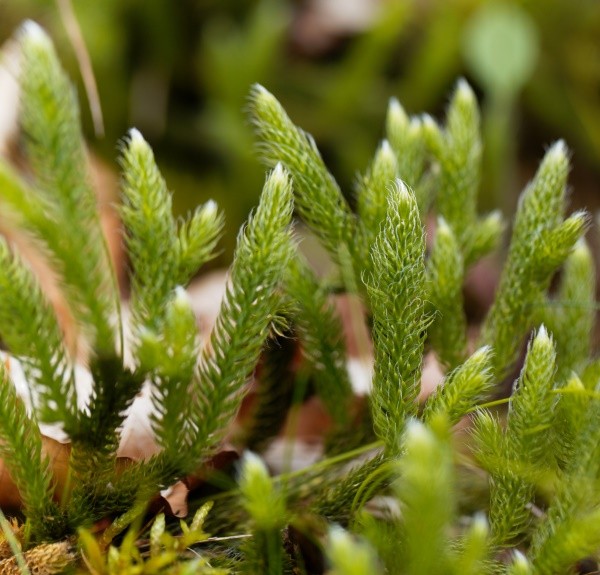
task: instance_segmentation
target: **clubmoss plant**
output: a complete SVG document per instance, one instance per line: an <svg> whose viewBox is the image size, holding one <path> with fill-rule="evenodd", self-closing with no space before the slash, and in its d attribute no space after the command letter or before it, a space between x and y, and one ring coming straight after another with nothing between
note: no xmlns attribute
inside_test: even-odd
<svg viewBox="0 0 600 575"><path fill-rule="evenodd" d="M560 282L555 299L550 299L540 312L541 320L554 335L557 352L558 370L556 377L559 382L570 377L572 372L583 373L590 360L591 346L591 336L594 325L594 314L589 311L595 307L595 273L592 253L585 240L581 238L576 245L572 253L566 261L561 274Z"/></svg>
<svg viewBox="0 0 600 575"><path fill-rule="evenodd" d="M566 185L569 164L565 144L560 140L549 149L534 179L521 196L514 224L510 247L495 301L483 325L482 341L495 347L495 371L502 376L514 362L519 348L513 344L532 322L536 306L540 306L557 266L563 263L573 248L575 242L581 236L587 225L587 217L585 213L578 212L564 220Z"/></svg>
<svg viewBox="0 0 600 575"><path fill-rule="evenodd" d="M246 546L246 560L242 571L249 573L264 573L270 575L277 575L283 572L284 564L284 552L281 531L286 524L287 516L285 500L280 486L276 486L271 478L265 465L256 455L248 451L242 465L239 483L240 488L241 502L250 517L250 526L253 536Z"/></svg>
<svg viewBox="0 0 600 575"><path fill-rule="evenodd" d="M464 280L464 260L458 243L454 234L443 218L439 218L435 238L428 264L428 277L437 290L430 291L430 301L439 317L432 326L430 332L431 345L436 351L441 362L451 368L455 367L464 360L467 352L467 319L465 314L462 287Z"/></svg>
<svg viewBox="0 0 600 575"><path fill-rule="evenodd" d="M480 220L477 214L476 202L480 178L482 145L479 126L480 116L474 93L464 81L459 81L448 110L446 126L441 129L434 120L426 116L424 120L423 131L427 145L439 165L440 172L436 204L439 215L444 218L456 237L462 253L465 266L469 266L493 249L499 239L502 228L498 213L493 213Z"/></svg>
<svg viewBox="0 0 600 575"><path fill-rule="evenodd" d="M465 273L499 244L504 224L498 213L479 216L476 203L481 165L478 103L465 81L459 81L442 126L430 117L410 117L394 99L388 110L384 138L365 173L357 179L354 211L323 161L312 138L295 125L273 95L260 85L250 89L249 106L260 152L269 170L258 206L240 232L223 302L207 345L203 346L185 285L215 253L224 218L210 201L179 222L172 215L170 194L147 142L135 128L122 141L120 213L129 260L129 316L123 313L89 177L75 94L58 62L51 41L37 25L28 22L16 35L21 51L21 122L27 173L0 160L0 199L4 221L20 233L21 241L0 243L0 335L8 353L0 368L0 457L20 493L24 523L3 521L0 543L0 572L54 572L42 558L54 553L57 567L96 573L296 573L367 574L572 573L578 561L600 552L600 452L599 361L591 356L594 268L583 234L589 221L584 211L565 217L565 192L569 161L564 142L551 146L519 203L500 284L478 336L470 336L462 291ZM293 405L312 392L330 415L333 450L310 467L271 476L262 455L280 431ZM140 525L151 498L180 479L208 474L208 463L229 432L253 377L256 390L236 433L228 436L243 453L234 484L222 481L209 493L190 494L191 523L178 523L158 514L148 532ZM361 301L361 325L369 326L374 365L370 394L356 399L347 367L346 337L332 286ZM126 414L140 390L149 390L153 409L150 422L159 452L141 461L119 464L117 454ZM319 278L301 254L291 226L294 209L330 254L336 274ZM70 442L67 485L58 492L39 424L58 424ZM77 345L66 345L62 324L29 256L35 252L52 271L77 331ZM428 397L421 396L425 356L436 356L444 378ZM30 409L16 391L11 362L19 360L27 378ZM527 340L526 356L510 397L497 399ZM93 379L88 397L77 386L77 362L84 362ZM553 276L563 267L557 295L547 295ZM99 537L91 534L108 518L110 524Z"/></svg>
<svg viewBox="0 0 600 575"><path fill-rule="evenodd" d="M481 447L481 456L483 461L490 459L488 468L492 477L490 511L490 518L493 535L501 542L509 542L521 533L533 516L528 506L532 503L534 486L544 478L536 476L553 466L552 435L548 432L552 424L555 396L552 391L556 357L553 343L543 325L530 344L524 367L515 385L515 390L512 396L505 431L500 430L499 422L490 415L481 413L475 422L475 434ZM498 460L503 461L498 467Z"/></svg>
<svg viewBox="0 0 600 575"><path fill-rule="evenodd" d="M333 526L329 533L329 538L328 557L331 567L330 575L367 575L378 571L378 567L375 555L373 551L366 543L353 540L352 536L341 528Z"/></svg>
<svg viewBox="0 0 600 575"><path fill-rule="evenodd" d="M372 406L375 431L390 453L395 453L400 445L399 438L408 417L415 415L418 407L416 400L421 380L421 368L425 335L429 320L425 313L425 241L415 196L399 181L390 189L388 201L388 213L372 248L374 271L370 278L365 277L373 315L373 338L375 349L375 370L373 380Z"/></svg>
<svg viewBox="0 0 600 575"><path fill-rule="evenodd" d="M281 299L277 292L291 248L289 233L292 201L289 177L280 165L267 178L262 201L240 237L224 304L211 338L211 347L199 361L198 328L182 287L213 253L222 220L213 203L203 206L177 227L170 210L170 199L150 149L138 131L132 131L123 146L123 219L131 261L132 294L130 298L133 365L126 367L115 321L118 297L105 256L97 212L88 179L74 93L59 66L49 38L31 22L17 34L22 51L23 126L32 155L33 178L26 183L4 162L1 167L2 197L10 209L7 217L28 229L34 242L43 250L66 291L84 343L89 350L89 366L95 384L84 408L78 408L73 360L65 350L57 318L28 267L4 245L2 249L2 315L6 320L1 334L11 353L23 361L35 400L34 420L28 418L5 374L3 378L2 428L4 460L24 497L34 539L47 539L111 513L125 512L139 497L139 490L152 494L196 469L217 446L228 423L239 407L245 382L253 370ZM151 382L155 415L151 423L162 452L119 473L115 462L120 428L127 410L145 379ZM46 459L40 456L41 439L35 422L61 422L72 444L70 462L72 491L64 495L61 509L52 502L53 487ZM42 85L31 79L43 77ZM14 457L6 451L13 447Z"/></svg>

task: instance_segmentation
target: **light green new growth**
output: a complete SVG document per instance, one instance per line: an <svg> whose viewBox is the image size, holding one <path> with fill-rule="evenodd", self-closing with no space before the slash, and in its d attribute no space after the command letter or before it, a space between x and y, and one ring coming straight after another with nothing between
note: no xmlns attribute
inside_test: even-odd
<svg viewBox="0 0 600 575"><path fill-rule="evenodd" d="M458 575L480 575L478 574L489 572L488 566L486 562L490 548L489 531L489 527L486 518L483 514L478 514L473 517L471 525L460 542L459 552L451 555L452 572Z"/></svg>
<svg viewBox="0 0 600 575"><path fill-rule="evenodd" d="M357 191L357 208L359 219L359 228L360 234L356 239L360 244L360 252L367 266L370 260L369 253L387 213L387 200L389 188L398 176L398 161L389 143L385 139L378 149L365 175L360 178Z"/></svg>
<svg viewBox="0 0 600 575"><path fill-rule="evenodd" d="M167 572L193 575L228 575L231 571L213 567L199 544L208 541L209 535L203 531L203 525L212 506L211 501L200 507L189 522L181 520L178 525L180 533L172 535L166 527L165 515L161 513L156 516L150 528L148 549L142 551L138 546L139 531L134 524L129 528L117 546L112 542L107 551L104 548L109 540L103 537L99 537L85 529L80 529L78 533L79 545L87 567L91 573L111 575L127 574L154 575ZM190 559L190 552L193 548L193 553ZM46 571L54 573L58 571Z"/></svg>
<svg viewBox="0 0 600 575"><path fill-rule="evenodd" d="M585 387L590 390L596 390L600 389L600 358L592 358L588 363L584 369L581 374L581 381Z"/></svg>
<svg viewBox="0 0 600 575"><path fill-rule="evenodd" d="M290 176L279 163L267 178L258 207L239 236L226 293L210 341L210 349L203 352L194 392L197 396L193 413L197 428L193 450L202 455L208 454L218 443L240 404L243 387L255 366L264 342L280 305L280 297L276 291L283 279L284 271L291 257L291 243L289 229L293 206Z"/></svg>
<svg viewBox="0 0 600 575"><path fill-rule="evenodd" d="M467 347L467 324L462 291L462 287L464 279L464 268L462 255L454 234L443 218L439 217L435 235L435 239L427 265L428 280L432 288L429 292L429 298L435 311L434 317L429 330L429 337L433 348L436 352L441 363L449 369L453 369L463 361L466 355Z"/></svg>
<svg viewBox="0 0 600 575"><path fill-rule="evenodd" d="M131 130L129 140L124 149L121 160L123 174L122 201L120 213L126 233L125 237L132 268L131 281L131 296L132 332L138 340L142 329L157 331L164 315L164 307L172 289L176 286L176 272L177 262L175 258L176 226L172 215L171 198L164 181L155 163L152 151L137 130Z"/></svg>
<svg viewBox="0 0 600 575"><path fill-rule="evenodd" d="M355 250L361 258L360 265L363 269L369 266L368 254L387 212L387 204L388 190L395 180L399 178L414 192L420 213L424 217L430 204L434 179L432 172L426 171L427 163L426 148L422 130L422 122L417 118L409 118L397 100L392 99L389 105L386 120L386 133L387 139L382 142L373 159L365 175L360 178L357 191L358 237L354 240L362 249Z"/></svg>
<svg viewBox="0 0 600 575"><path fill-rule="evenodd" d="M445 129L440 128L430 116L424 116L423 132L428 147L440 166L440 175L437 187L436 208L439 215L443 217L454 233L462 252L465 269L495 247L502 231L502 223L498 213L493 213L482 219L478 220L476 207L481 167L481 154L480 117L475 95L465 81L461 79L457 86L448 109Z"/></svg>
<svg viewBox="0 0 600 575"><path fill-rule="evenodd" d="M61 277L72 303L72 309L90 339L90 346L101 357L115 355L115 319L118 308L108 253L100 227L95 194L89 182L85 149L79 119L79 110L75 91L60 65L50 38L34 22L27 22L18 35L21 49L21 101L20 120L26 136L26 153L33 171L33 186L42 206L52 206L47 217L53 223L45 222L44 229L34 230L52 254L52 263ZM18 213L21 206L13 205Z"/></svg>
<svg viewBox="0 0 600 575"><path fill-rule="evenodd" d="M265 531L282 528L285 524L286 514L285 501L283 495L274 484L262 460L251 452L247 452L243 458L239 482L239 487L243 506L256 526Z"/></svg>
<svg viewBox="0 0 600 575"><path fill-rule="evenodd" d="M555 524L550 523L550 529L546 530L547 538L539 543L534 540L534 546L532 556L535 575L551 575L558 572L563 572L579 559L593 554L597 551L600 540L600 512L597 508L587 512L577 514L577 509L565 509L562 522Z"/></svg>
<svg viewBox="0 0 600 575"><path fill-rule="evenodd" d="M294 317L303 352L315 374L315 387L326 408L336 423L342 425L348 421L352 391L346 367L346 354L342 324L332 304L327 298L327 294L302 256L298 253L290 259L285 278L285 287L297 310Z"/></svg>
<svg viewBox="0 0 600 575"><path fill-rule="evenodd" d="M503 218L499 211L493 211L488 214L480 217L477 223L472 230L470 237L471 251L468 255L468 259L465 259L465 266L467 267L476 262L486 255L496 250L500 241L505 226Z"/></svg>
<svg viewBox="0 0 600 575"><path fill-rule="evenodd" d="M372 273L364 279L367 289L373 317L373 338L375 350L375 361L371 402L375 433L385 442L386 450L391 454L398 453L399 441L406 418L417 413L417 397L420 387L424 339L429 319L425 314L425 291L424 234L414 194L402 182L398 181L390 190L388 198L388 213L372 249Z"/></svg>
<svg viewBox="0 0 600 575"><path fill-rule="evenodd" d="M153 388L152 400L154 408L152 423L154 433L163 450L164 456L173 460L180 456L180 442L192 432L190 428L191 404L188 395L190 384L194 376L199 350L196 318L186 292L179 286L168 302L163 316L162 337L153 339L150 345L149 334L142 347L149 355L152 348L152 358L140 363L153 366L152 374Z"/></svg>
<svg viewBox="0 0 600 575"><path fill-rule="evenodd" d="M192 278L203 265L215 256L215 249L222 230L224 219L222 213L217 211L217 205L211 200L203 205L197 207L187 219L181 223L178 230L177 253L177 263L176 278L180 284L185 284Z"/></svg>
<svg viewBox="0 0 600 575"><path fill-rule="evenodd" d="M55 223L55 209L52 205L41 202L36 192L19 177L12 167L8 165L4 159L0 158L0 197L4 214L13 225L22 227L47 246L53 246L55 251L60 249L59 242L60 234L64 232Z"/></svg>
<svg viewBox="0 0 600 575"><path fill-rule="evenodd" d="M444 414L452 425L456 424L460 419L466 415L480 402L485 398L494 383L492 371L493 351L488 347L482 347L469 357L465 362L450 373L427 400L423 415L424 421L430 421L433 417Z"/></svg>
<svg viewBox="0 0 600 575"><path fill-rule="evenodd" d="M131 292L132 332L138 341L144 331L149 330L159 333L164 315L166 302L177 285L185 285L202 265L214 255L214 249L223 224L222 215L217 213L215 204L211 201L200 207L178 227L171 210L171 198L164 181L155 163L152 150L137 130L131 130L129 141L125 147L121 162L123 170L123 203L120 212L126 231L126 242L133 272Z"/></svg>
<svg viewBox="0 0 600 575"><path fill-rule="evenodd" d="M495 353L495 374L502 378L517 359L521 340L530 328L535 309L542 302L552 275L568 256L576 242L586 229L587 215L579 211L563 221L568 163L567 151L563 142L559 141L547 152L535 177L523 193L520 199L508 254L494 302L485 320L482 330L481 343L492 346Z"/></svg>
<svg viewBox="0 0 600 575"><path fill-rule="evenodd" d="M580 558L595 552L600 544L600 526L598 507L599 500L596 487L599 471L599 434L597 422L600 415L599 403L595 401L590 403L577 437L577 442L564 469L556 496L547 510L547 520L539 525L533 536L531 556L537 574L548 574L563 570Z"/></svg>
<svg viewBox="0 0 600 575"><path fill-rule="evenodd" d="M596 398L588 403L587 410L582 410L582 405L576 406L580 418L570 432L574 439L572 447L559 471L556 494L546 511L546 520L538 525L533 534L530 555L537 574L549 574L566 569L580 558L595 553L600 546L599 511L600 498L598 495L597 484L600 473L600 427L598 423L600 416L600 405Z"/></svg>
<svg viewBox="0 0 600 575"><path fill-rule="evenodd" d="M260 573L267 575L280 575L283 571L283 560L284 554L282 545L281 530L285 526L287 513L283 495L273 482L262 460L251 452L247 452L244 457L239 480L241 503L249 515L253 530L252 540L246 545L246 555L242 572L251 574Z"/></svg>
<svg viewBox="0 0 600 575"><path fill-rule="evenodd" d="M47 456L42 456L42 437L36 421L28 416L23 401L18 397L13 383L10 379L4 362L0 362L0 453L0 457L18 488L23 502L24 511L31 520L31 527L40 539L50 539L61 535L62 526L62 518L57 505L52 501L54 486L52 474Z"/></svg>
<svg viewBox="0 0 600 575"><path fill-rule="evenodd" d="M513 554L513 560L508 566L506 570L506 575L533 575L534 571L530 563L524 555L520 551L516 550Z"/></svg>
<svg viewBox="0 0 600 575"><path fill-rule="evenodd" d="M499 436L499 429L492 420L482 415L475 421L475 434L483 464L490 472L491 488L490 520L495 541L502 545L508 544L525 529L532 517L529 507L532 501L536 481L554 465L553 439L550 431L554 418L554 405L557 397L552 393L555 369L555 352L553 343L543 325L530 344L523 369L516 383L510 405L506 430L503 435Z"/></svg>
<svg viewBox="0 0 600 575"><path fill-rule="evenodd" d="M431 203L434 184L437 184L434 175L426 170L428 161L427 154L427 148L423 132L423 124L421 118L409 117L397 99L392 98L389 103L386 117L385 130L387 140L396 157L397 165L397 172L395 177L399 177L414 191L421 215L425 215Z"/></svg>
<svg viewBox="0 0 600 575"><path fill-rule="evenodd" d="M578 449L577 442L579 441L582 428L588 416L588 410L590 406L590 395L584 384L576 374L572 373L570 378L559 387L557 386L556 390L558 397L553 433L556 444L555 450L558 463L564 464L572 459L573 453Z"/></svg>
<svg viewBox="0 0 600 575"><path fill-rule="evenodd" d="M567 259L563 268L560 283L556 297L549 300L542 313L543 320L554 337L557 350L557 362L558 366L557 381L564 381L573 371L581 374L589 361L590 355L592 334L595 316L593 312L595 304L595 268L592 255L583 237L577 243L573 251Z"/></svg>
<svg viewBox="0 0 600 575"><path fill-rule="evenodd" d="M396 489L401 508L401 516L403 540L402 545L402 573L407 575L438 574L448 574L449 561L448 550L448 528L455 516L454 480L453 473L452 450L449 444L448 430L442 417L432 421L432 429L415 420L408 421L403 441L405 452L398 462L400 477Z"/></svg>
<svg viewBox="0 0 600 575"><path fill-rule="evenodd" d="M375 554L368 544L362 541L358 541L349 533L340 527L334 526L329 529L329 537L326 552L331 568L328 572L329 575L369 575L379 572L378 566Z"/></svg>
<svg viewBox="0 0 600 575"><path fill-rule="evenodd" d="M21 259L10 253L8 246L4 240L0 240L0 323L3 327L2 337L12 354L21 361L28 380L33 385L32 396L39 419L44 422L62 422L67 430L75 426L76 416L76 401L73 370L71 368L63 342L63 336L54 311L43 294L37 281Z"/></svg>
<svg viewBox="0 0 600 575"><path fill-rule="evenodd" d="M532 464L552 462L552 451L547 431L552 423L556 396L552 393L556 366L556 353L553 341L544 326L541 326L533 338L528 350L524 365L512 395L509 409L506 433L510 448L517 454L526 454Z"/></svg>
<svg viewBox="0 0 600 575"><path fill-rule="evenodd" d="M336 262L341 244L346 244L352 249L355 226L355 218L332 175L328 171L311 136L294 125L277 99L262 86L255 84L249 96L251 115L258 140L258 149L265 163L271 167L280 161L292 175L295 188L295 206L302 218L315 233Z"/></svg>
<svg viewBox="0 0 600 575"><path fill-rule="evenodd" d="M183 436L190 442L189 418L193 412L187 394L194 375L199 349L196 320L183 288L178 286L187 284L197 269L214 255L214 249L224 221L212 201L202 206L178 226L171 212L171 197L155 162L152 150L137 130L132 130L122 156L123 178L123 204L120 211L126 231L126 240L132 268L130 305L132 318L131 327L134 340L134 353L141 370L150 373L154 384L152 399L156 414L153 420L154 431L163 449L162 457L171 461L183 458L177 445Z"/></svg>

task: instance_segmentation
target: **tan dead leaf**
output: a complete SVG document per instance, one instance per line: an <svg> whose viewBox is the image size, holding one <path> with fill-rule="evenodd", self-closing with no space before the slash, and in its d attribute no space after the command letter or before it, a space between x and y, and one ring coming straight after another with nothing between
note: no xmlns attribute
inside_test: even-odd
<svg viewBox="0 0 600 575"><path fill-rule="evenodd" d="M202 338L206 340L212 329L216 321L225 292L227 283L227 270L215 270L192 281L187 290Z"/></svg>
<svg viewBox="0 0 600 575"><path fill-rule="evenodd" d="M421 387L418 399L422 403L427 397L433 393L443 380L444 376L444 372L437 359L434 353L430 351L425 356L422 371Z"/></svg>
<svg viewBox="0 0 600 575"><path fill-rule="evenodd" d="M180 481L162 492L161 493L161 498L168 504L171 514L176 517L186 517L188 512L187 499L189 491L187 486L184 482Z"/></svg>

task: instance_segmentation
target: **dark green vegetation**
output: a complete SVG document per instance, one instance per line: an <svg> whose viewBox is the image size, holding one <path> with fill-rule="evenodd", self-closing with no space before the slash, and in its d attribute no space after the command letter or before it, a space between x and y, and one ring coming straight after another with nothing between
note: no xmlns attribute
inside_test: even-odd
<svg viewBox="0 0 600 575"><path fill-rule="evenodd" d="M269 169L259 204L238 237L226 295L208 345L201 350L197 325L184 286L213 254L223 221L214 203L207 203L179 222L172 217L170 195L143 136L132 129L123 146L121 215L131 267L130 326L123 330L120 304L86 168L75 95L44 32L30 22L16 35L21 49L21 121L30 173L25 179L6 163L0 163L0 200L9 223L23 231L56 274L87 353L94 386L85 406L78 406L73 352L65 345L56 313L23 255L3 243L0 252L0 334L10 353L22 362L33 396L33 413L27 413L5 368L0 385L0 454L22 496L25 528L2 522L4 535L12 539L14 573L43 565L47 573L69 568L101 573L305 573L366 574L564 573L600 548L598 365L590 355L593 266L583 235L589 222L586 213L564 214L569 155L563 142L552 145L520 200L499 287L476 342L468 337L462 290L466 271L499 246L504 227L499 213L479 216L476 205L482 153L477 102L467 83L458 82L443 126L428 117L408 117L398 102L389 104L385 138L357 185L355 212L350 208L310 137L295 126L270 92L255 85L248 100L260 152ZM243 454L235 487L215 493L188 524L168 524L160 514L146 533L139 525L150 500L161 489L206 467L235 417L261 355L257 399L243 438L259 452L276 436L299 388L309 379L332 419L330 450L319 462L298 472L271 477L261 457L248 452ZM334 287L362 300L374 350L374 374L366 409L358 410L346 369L345 338L330 295ZM161 452L144 461L118 466L116 454L125 412L145 382L151 386L154 411L151 422ZM67 488L58 497L37 423L61 423L71 442ZM315 276L299 252L291 225L294 210L327 249L338 273L326 282ZM486 405L515 365L524 342L530 339L505 420ZM446 373L441 386L420 405L418 400L424 356L432 349ZM436 236L427 255L424 219L430 213L437 215ZM301 345L299 368L283 343L279 354L274 341L293 338ZM88 530L106 517L113 521L97 542ZM547 298L550 281L562 266L557 302ZM125 363L123 333L131 333L132 364ZM453 427L468 422L459 448ZM109 548L112 538L131 526L122 539Z"/></svg>

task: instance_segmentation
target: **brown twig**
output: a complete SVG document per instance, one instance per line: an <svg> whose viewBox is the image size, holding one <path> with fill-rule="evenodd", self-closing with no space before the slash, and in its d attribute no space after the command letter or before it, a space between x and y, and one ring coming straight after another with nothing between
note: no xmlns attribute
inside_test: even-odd
<svg viewBox="0 0 600 575"><path fill-rule="evenodd" d="M101 105L95 77L90 56L85 43L81 29L73 8L71 0L56 0L56 2L62 21L75 53L79 66L89 105L96 136L100 138L104 136L104 123Z"/></svg>

